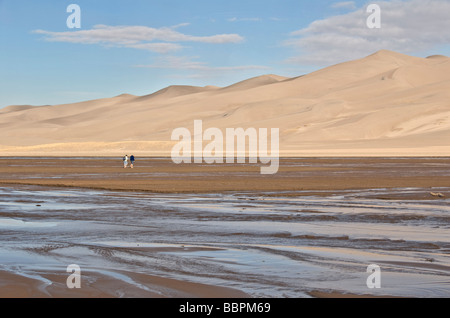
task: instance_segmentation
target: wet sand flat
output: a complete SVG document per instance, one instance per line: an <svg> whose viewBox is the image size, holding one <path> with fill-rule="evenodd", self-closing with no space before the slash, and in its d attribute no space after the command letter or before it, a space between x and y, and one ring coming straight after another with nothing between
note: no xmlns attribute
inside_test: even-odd
<svg viewBox="0 0 450 318"><path fill-rule="evenodd" d="M261 175L259 164L217 164L213 165L186 164L176 165L169 158L159 159L138 159L134 169L123 169L120 158L16 158L12 159L0 158L0 184L19 184L90 188L95 189L138 191L145 191L161 193L209 193L229 191L299 191L364 189L377 188L417 188L450 187L450 158L317 158L281 159L278 173L274 175Z"/></svg>
<svg viewBox="0 0 450 318"><path fill-rule="evenodd" d="M255 297L447 297L450 293L450 182L450 158L317 158L281 159L279 173L275 175L259 175L259 165L175 165L169 159L157 158L138 159L135 169L123 169L121 160L114 158L1 158L0 164L0 297L209 297L222 298ZM78 264L82 270L82 289L68 289L65 284L68 274L65 270L69 264ZM370 264L378 264L382 269L382 286L380 290L368 289L366 268Z"/></svg>

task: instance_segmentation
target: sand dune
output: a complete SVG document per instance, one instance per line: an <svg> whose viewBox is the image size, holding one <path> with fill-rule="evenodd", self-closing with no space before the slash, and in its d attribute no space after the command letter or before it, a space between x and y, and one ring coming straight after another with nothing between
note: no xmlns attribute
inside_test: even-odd
<svg viewBox="0 0 450 318"><path fill-rule="evenodd" d="M136 100L143 101L148 100L152 100L157 97L167 98L171 98L186 95L198 93L206 91L218 89L217 87L211 86L201 87L182 85L174 85L167 87L156 92L145 96L140 97Z"/></svg>
<svg viewBox="0 0 450 318"><path fill-rule="evenodd" d="M267 75L265 75L245 80L229 86L221 89L223 91L221 92L228 91L226 92L234 91L245 90L257 87L276 83L289 79L289 78L271 74Z"/></svg>
<svg viewBox="0 0 450 318"><path fill-rule="evenodd" d="M72 104L36 107L26 106L10 106L0 110L0 150L2 155L62 155L66 154L121 155L125 152L133 152L138 155L169 155L173 144L170 140L171 132L177 127L186 127L192 131L194 119L203 119L203 127L232 128L280 128L280 151L282 155L402 155L450 155L450 58L438 55L425 58L413 57L394 52L384 50L364 58L336 65L296 78L287 78L275 75L266 75L246 80L224 88L213 87L171 86L149 95L139 96L124 94L114 97Z"/></svg>

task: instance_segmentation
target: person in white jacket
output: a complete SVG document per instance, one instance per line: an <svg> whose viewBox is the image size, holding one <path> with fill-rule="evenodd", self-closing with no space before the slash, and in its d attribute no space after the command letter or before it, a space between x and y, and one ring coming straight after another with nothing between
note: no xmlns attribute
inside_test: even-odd
<svg viewBox="0 0 450 318"><path fill-rule="evenodd" d="M125 168L127 168L128 162L128 155L125 155L123 158L124 169Z"/></svg>

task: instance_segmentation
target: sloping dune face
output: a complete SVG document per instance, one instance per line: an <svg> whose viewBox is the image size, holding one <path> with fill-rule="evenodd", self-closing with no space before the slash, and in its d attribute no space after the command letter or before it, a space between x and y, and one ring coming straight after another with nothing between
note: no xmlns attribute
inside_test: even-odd
<svg viewBox="0 0 450 318"><path fill-rule="evenodd" d="M224 88L213 87L171 86L150 95L136 96L125 94L114 97L72 104L36 107L26 106L10 106L0 110L0 149L3 154L85 154L100 155L121 153L127 150L143 155L169 155L172 146L171 133L175 128L185 127L193 131L193 120L203 120L203 128L216 127L220 129L233 128L280 128L280 155L450 155L450 59L444 56L433 56L426 58L413 57L389 51L381 51L365 58L336 65L296 78L289 78L273 75L266 75L246 80Z"/></svg>

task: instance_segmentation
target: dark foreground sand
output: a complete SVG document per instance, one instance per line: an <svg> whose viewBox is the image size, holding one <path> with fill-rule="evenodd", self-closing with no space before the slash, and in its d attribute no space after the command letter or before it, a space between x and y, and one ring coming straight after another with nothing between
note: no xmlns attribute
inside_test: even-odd
<svg viewBox="0 0 450 318"><path fill-rule="evenodd" d="M0 298L46 298L50 297L57 298L116 298L121 296L141 298L164 298L168 297L175 298L238 298L249 297L245 293L234 289L223 287L189 282L149 275L136 273L131 276L134 282L147 286L151 286L151 290L146 291L131 284L127 284L123 282L97 272L82 272L83 278L81 289L69 289L66 285L66 280L69 274L42 271L39 276L52 282L51 286L39 280L8 272L0 271ZM127 271L126 275L131 275Z"/></svg>
<svg viewBox="0 0 450 318"><path fill-rule="evenodd" d="M299 159L281 159L279 171L276 175L261 175L259 164L230 164L212 165L186 164L176 165L169 159L138 159L134 169L124 169L120 158L114 159L108 158L100 159L96 158L84 159L40 158L15 159L1 158L0 163L0 184L18 184L89 188L94 189L137 191L147 191L159 193L205 193L231 191L277 192L309 191L388 188L427 188L450 187L449 169L450 165L450 158L350 158L320 159L311 158ZM429 198L430 193L424 191L423 198Z"/></svg>

